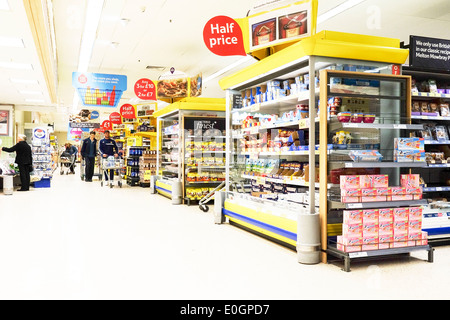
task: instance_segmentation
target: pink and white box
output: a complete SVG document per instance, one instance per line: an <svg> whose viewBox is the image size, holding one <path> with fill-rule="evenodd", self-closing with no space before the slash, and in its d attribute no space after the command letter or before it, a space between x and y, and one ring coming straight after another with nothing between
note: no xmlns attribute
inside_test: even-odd
<svg viewBox="0 0 450 320"><path fill-rule="evenodd" d="M401 220L397 221L394 221L393 224L393 234L394 236L399 235L408 235L409 225L409 224L408 220Z"/></svg>
<svg viewBox="0 0 450 320"><path fill-rule="evenodd" d="M365 209L367 210L363 210L363 223L378 223L379 219L379 210L377 209Z"/></svg>
<svg viewBox="0 0 450 320"><path fill-rule="evenodd" d="M378 238L379 232L379 227L378 223L363 223L363 232L362 237L363 235L363 242L365 238L370 238L374 237Z"/></svg>
<svg viewBox="0 0 450 320"><path fill-rule="evenodd" d="M379 224L379 235L382 236L392 236L393 234L393 221L380 221Z"/></svg>
<svg viewBox="0 0 450 320"><path fill-rule="evenodd" d="M378 208L379 216L379 221L393 221L393 208L380 208L379 210Z"/></svg>
<svg viewBox="0 0 450 320"><path fill-rule="evenodd" d="M360 176L354 175L341 175L340 178L340 185L341 189L347 189L345 190L352 189L360 189Z"/></svg>
<svg viewBox="0 0 450 320"><path fill-rule="evenodd" d="M419 188L420 186L420 175L418 174L403 174L405 175L401 175L401 184L403 187L410 188Z"/></svg>
<svg viewBox="0 0 450 320"><path fill-rule="evenodd" d="M349 236L357 236L362 237L363 227L362 223L344 223L342 227L342 233L344 237Z"/></svg>
<svg viewBox="0 0 450 320"><path fill-rule="evenodd" d="M409 218L409 208L393 208L393 220L395 221L404 220L408 220Z"/></svg>
<svg viewBox="0 0 450 320"><path fill-rule="evenodd" d="M410 207L409 210L409 220L422 220L423 215L423 211L421 207Z"/></svg>
<svg viewBox="0 0 450 320"><path fill-rule="evenodd" d="M344 224L361 224L363 220L363 211L361 210L347 210L343 212L343 220Z"/></svg>

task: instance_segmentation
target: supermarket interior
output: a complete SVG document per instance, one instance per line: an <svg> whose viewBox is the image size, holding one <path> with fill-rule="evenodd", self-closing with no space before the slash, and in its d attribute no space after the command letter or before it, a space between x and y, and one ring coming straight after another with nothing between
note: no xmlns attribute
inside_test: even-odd
<svg viewBox="0 0 450 320"><path fill-rule="evenodd" d="M0 299L296 300L325 299L449 299L450 231L450 7L449 0L231 0L227 1L127 0L0 0L0 289Z"/></svg>

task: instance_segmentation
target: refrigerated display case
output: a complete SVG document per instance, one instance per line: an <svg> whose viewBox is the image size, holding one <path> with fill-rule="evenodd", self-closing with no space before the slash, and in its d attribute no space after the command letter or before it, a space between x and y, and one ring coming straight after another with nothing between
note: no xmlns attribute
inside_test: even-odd
<svg viewBox="0 0 450 320"><path fill-rule="evenodd" d="M394 39L324 31L288 47L220 81L221 87L227 90L227 145L226 190L216 195L215 212L215 223L228 222L282 244L297 251L299 263L315 263L319 256L325 261L320 245L319 189L321 181L319 177L319 121L320 79L319 71L325 69L391 74L407 59L408 51L400 48L400 42Z"/></svg>
<svg viewBox="0 0 450 320"><path fill-rule="evenodd" d="M225 143L225 99L195 98L186 98L157 111L154 116L158 118L158 147L157 168L158 176L155 182L155 189L158 193L171 199L178 204L183 203L190 204L201 199L205 193L225 179L225 152L223 148Z"/></svg>

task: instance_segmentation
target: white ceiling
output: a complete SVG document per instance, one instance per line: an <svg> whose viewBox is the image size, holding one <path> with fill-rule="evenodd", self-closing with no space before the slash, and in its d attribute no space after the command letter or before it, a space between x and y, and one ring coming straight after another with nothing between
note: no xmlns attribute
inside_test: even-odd
<svg viewBox="0 0 450 320"><path fill-rule="evenodd" d="M229 0L225 1L195 0L106 0L104 6L90 65L89 72L123 74L128 76L128 90L124 95L123 103L130 99L134 99L133 84L142 77L156 79L172 67L189 75L194 75L202 71L204 78L242 58L240 57L222 57L212 54L203 43L203 27L210 18L219 15L241 18L246 16L249 9L257 0ZM396 38L409 44L409 35L416 35L450 39L450 0L367 0L319 25L317 31L328 30ZM18 36L24 40L25 48L0 48L0 61L7 59L19 62L32 62L34 71L8 71L0 68L0 103L27 105L23 95L19 94L19 89L40 90L44 92L45 106L51 106L36 52L23 9L22 1L10 0L11 12L0 12L0 36ZM58 107L53 105L55 111L47 114L48 121L55 121L59 130L67 129L67 110L71 108L74 91L71 83L73 71L77 70L78 59L87 0L53 0L58 66ZM205 84L203 97L224 97L224 93L218 85L218 78ZM8 81L11 76L32 78L40 81L38 86L13 85ZM319 15L346 1L344 0L319 0ZM146 66L161 66L161 69L147 70ZM122 19L128 19L128 24L123 23ZM244 68L248 63L237 67Z"/></svg>

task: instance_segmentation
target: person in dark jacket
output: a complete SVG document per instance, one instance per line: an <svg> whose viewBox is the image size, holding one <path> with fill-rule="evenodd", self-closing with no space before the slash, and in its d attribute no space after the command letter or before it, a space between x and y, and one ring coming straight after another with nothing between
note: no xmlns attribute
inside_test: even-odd
<svg viewBox="0 0 450 320"><path fill-rule="evenodd" d="M92 178L94 173L95 159L97 155L97 140L95 139L95 135L96 135L95 131L91 131L90 133L90 137L84 140L82 145L81 152L80 152L82 157L85 161L85 181L88 182L92 182Z"/></svg>
<svg viewBox="0 0 450 320"><path fill-rule="evenodd" d="M66 152L71 156L72 162L70 166L70 172L71 174L75 174L75 168L76 160L78 152L78 148L70 143L66 143L65 148L66 148L65 151Z"/></svg>
<svg viewBox="0 0 450 320"><path fill-rule="evenodd" d="M3 147L2 150L9 153L16 152L15 162L18 166L20 174L21 188L17 191L29 191L30 183L30 173L32 170L32 152L31 148L27 142L26 143L27 137L24 135L19 135L17 144L10 148Z"/></svg>
<svg viewBox="0 0 450 320"><path fill-rule="evenodd" d="M116 143L110 136L110 131L106 130L104 133L104 139L100 140L99 147L100 154L102 155L102 158L106 158L110 156L114 156L116 158L118 157L118 153L119 151ZM111 182L112 183L114 179L114 170L108 170L109 172L109 178ZM108 181L108 176L105 171L105 180Z"/></svg>

